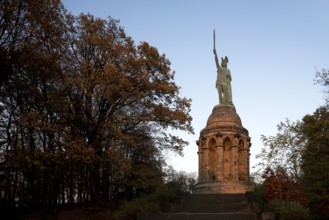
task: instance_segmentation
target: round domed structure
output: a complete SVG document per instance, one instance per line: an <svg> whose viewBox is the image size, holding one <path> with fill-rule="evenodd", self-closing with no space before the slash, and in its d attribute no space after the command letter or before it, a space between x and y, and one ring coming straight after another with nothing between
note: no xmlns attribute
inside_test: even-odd
<svg viewBox="0 0 329 220"><path fill-rule="evenodd" d="M217 105L213 108L212 112L207 121L207 125L206 126L200 133L201 136L214 132L228 131L233 132L237 132L248 136L248 132L242 125L242 124L241 120L234 107L229 105Z"/></svg>
<svg viewBox="0 0 329 220"><path fill-rule="evenodd" d="M224 124L234 124L242 126L241 120L239 116L236 112L235 108L231 106L224 106L218 105L214 107L212 112L208 119L207 123L207 127L213 125L226 123Z"/></svg>

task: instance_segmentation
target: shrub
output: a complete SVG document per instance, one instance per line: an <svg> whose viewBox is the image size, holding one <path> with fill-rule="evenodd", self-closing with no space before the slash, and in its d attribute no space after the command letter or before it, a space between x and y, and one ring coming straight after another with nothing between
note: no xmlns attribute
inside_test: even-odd
<svg viewBox="0 0 329 220"><path fill-rule="evenodd" d="M130 201L123 203L119 210L118 210L114 212L112 217L117 220L124 219L135 219L138 213L150 213L159 212L160 210L160 205L155 199L153 195L149 195L151 196L146 196L138 198L136 198Z"/></svg>
<svg viewBox="0 0 329 220"><path fill-rule="evenodd" d="M310 210L308 208L301 205L295 202L287 201L273 200L268 203L266 207L265 206L266 211L274 212L277 220L290 220L292 219L295 220L307 220L311 218L310 214Z"/></svg>
<svg viewBox="0 0 329 220"><path fill-rule="evenodd" d="M259 213L263 211L265 203L266 203L264 195L264 184L262 183L256 183L258 184L254 184L253 189L252 193L251 191L251 196L252 208L255 213Z"/></svg>
<svg viewBox="0 0 329 220"><path fill-rule="evenodd" d="M169 182L161 187L155 192L151 194L142 196L123 203L118 210L113 213L112 218L117 219L135 219L138 214L163 212L167 211L170 207L170 203L177 201L180 197L184 195L180 183L174 182Z"/></svg>

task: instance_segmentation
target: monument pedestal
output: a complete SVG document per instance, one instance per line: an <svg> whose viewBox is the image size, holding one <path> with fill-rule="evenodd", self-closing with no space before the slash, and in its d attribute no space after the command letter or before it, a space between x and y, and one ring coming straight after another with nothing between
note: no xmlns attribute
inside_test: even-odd
<svg viewBox="0 0 329 220"><path fill-rule="evenodd" d="M248 184L249 182L249 158L250 138L247 130L242 125L241 120L234 107L230 105L218 105L214 107L212 112L208 119L206 127L200 132L200 137L197 142L198 146L199 164L199 174L198 183L193 191L194 194L229 194L244 193L251 190Z"/></svg>
<svg viewBox="0 0 329 220"><path fill-rule="evenodd" d="M194 187L193 192L195 194L243 194L249 191L251 191L251 189L248 183L247 182L235 181L220 181L222 182L208 183L204 183L198 184Z"/></svg>

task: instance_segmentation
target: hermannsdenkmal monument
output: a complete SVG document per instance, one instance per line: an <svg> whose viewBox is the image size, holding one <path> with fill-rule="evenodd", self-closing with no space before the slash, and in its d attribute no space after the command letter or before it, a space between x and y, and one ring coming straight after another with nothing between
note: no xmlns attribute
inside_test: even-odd
<svg viewBox="0 0 329 220"><path fill-rule="evenodd" d="M199 169L198 182L193 191L194 194L231 194L244 193L251 190L249 186L249 150L251 146L248 130L242 126L242 123L233 103L231 82L232 78L230 71L227 66L229 61L227 57L221 58L221 65L219 62L215 45L215 30L214 33L214 49L213 49L217 71L216 87L218 92L219 102L213 109L209 117L205 128L201 130L199 138L197 142L198 147Z"/></svg>
<svg viewBox="0 0 329 220"><path fill-rule="evenodd" d="M215 105L209 117L205 128L201 130L199 140L197 141L199 162L199 170L198 183L194 186L193 193L185 196L178 202L171 205L168 213L152 214L143 216L142 220L149 220L153 219L166 220L190 219L205 220L217 219L244 220L257 220L256 214L252 212L252 208L248 191L252 191L249 185L249 158L250 138L247 130L243 127L232 100L231 75L230 71L227 67L228 61L227 57L222 58L221 66L219 63L215 46L215 31L214 33L214 52L217 71L216 87L218 91L219 103Z"/></svg>

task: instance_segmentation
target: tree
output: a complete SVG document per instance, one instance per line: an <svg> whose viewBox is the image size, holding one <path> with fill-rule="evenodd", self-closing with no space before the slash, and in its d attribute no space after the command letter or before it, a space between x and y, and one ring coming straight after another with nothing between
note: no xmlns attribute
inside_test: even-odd
<svg viewBox="0 0 329 220"><path fill-rule="evenodd" d="M329 112L327 107L320 107L312 115L308 115L304 116L302 125L301 130L304 136L306 144L302 153L302 157L303 183L313 208L318 208L322 209L329 210L329 171L328 173L329 167Z"/></svg>
<svg viewBox="0 0 329 220"><path fill-rule="evenodd" d="M59 152L60 146L59 138L62 132L62 127L60 121L60 109L63 99L58 95L61 80L59 76L62 40L65 31L62 17L64 12L60 2L53 0L43 1L39 0L35 1L5 0L0 3L1 14L0 27L0 47L6 68L2 69L0 101L1 105L0 133L1 137L0 153L1 159L1 170L4 177L4 190L1 196L5 208L32 206L44 204L56 203L58 187L57 181L63 172L61 156Z"/></svg>
<svg viewBox="0 0 329 220"><path fill-rule="evenodd" d="M267 137L262 134L261 139L265 147L261 149L263 150L255 157L261 159L257 166L260 170L264 170L269 169L273 171L283 168L291 176L297 180L301 173L300 167L301 161L301 153L304 147L304 143L301 137L302 135L299 130L300 122L292 122L287 119L285 122L280 122L277 126L278 132L275 136L271 136Z"/></svg>
<svg viewBox="0 0 329 220"><path fill-rule="evenodd" d="M91 173L90 177L91 185L92 199L97 200L104 195L106 199L110 196L101 191L104 176L111 175L110 179L114 179L116 183L126 181L132 169L132 153L140 142L136 135L145 136L145 141L152 141L152 146L160 150L167 149L180 153L186 143L180 138L170 134L166 131L168 127L193 132L190 122L192 118L187 114L190 110L190 100L179 97L179 87L173 82L174 74L170 69L170 63L165 56L158 53L157 49L144 42L136 47L131 38L126 35L115 19L104 20L96 18L90 15L82 15L72 20L70 29L74 30L70 35L71 48L67 56L68 63L65 72L67 79L65 88L70 102L67 121L75 125L71 130L71 136L85 141L79 148L89 148L93 152L91 164L87 167ZM110 164L104 161L114 161ZM122 189L115 189L115 191L122 191Z"/></svg>
<svg viewBox="0 0 329 220"><path fill-rule="evenodd" d="M179 185L180 189L181 192L187 194L192 193L192 190L194 186L197 182L197 178L196 173L188 173L184 171L177 171L171 166L169 166L166 170L166 176L165 182L169 183L174 183Z"/></svg>
<svg viewBox="0 0 329 220"><path fill-rule="evenodd" d="M282 123L278 126L280 132L274 137L262 137L265 144L270 149L264 148L258 156L268 162L259 164L267 168L264 177L264 184L265 193L269 199L278 199L276 195L279 195L279 199L287 197L291 199L298 200L305 204L308 200L313 209L321 209L328 210L329 192L329 178L328 174L329 164L329 150L329 114L328 107L324 106L319 108L311 115L304 116L302 120L295 123L286 122ZM302 196L305 192L307 199ZM284 186L285 190L280 189ZM304 190L304 193L299 192Z"/></svg>
<svg viewBox="0 0 329 220"><path fill-rule="evenodd" d="M162 149L170 150L180 154L187 142L167 130L192 132L190 110L191 100L180 96L180 88L174 82L174 73L170 68L170 61L145 41L136 46L132 39L127 36L117 20L110 18L106 20L96 18L89 14L76 17L68 14L58 0L36 1L6 0L0 3L0 14L4 17L0 18L0 57L5 77L1 78L0 105L0 201L4 208L27 207L41 206L52 209L59 204L66 204L128 199L152 192L163 182L163 173Z"/></svg>
<svg viewBox="0 0 329 220"><path fill-rule="evenodd" d="M264 178L264 184L263 188L264 192L264 197L267 202L274 200L287 201L292 201L303 205L307 205L308 201L304 194L299 180L294 178L288 174L286 170L282 167L278 167L274 171L269 168L266 169L262 177Z"/></svg>
<svg viewBox="0 0 329 220"><path fill-rule="evenodd" d="M315 84L319 84L324 87L325 87L325 92L328 93L329 93L328 86L329 88L329 69L322 68L324 69L320 70L317 70L314 81ZM326 100L327 102L328 104L328 100Z"/></svg>
<svg viewBox="0 0 329 220"><path fill-rule="evenodd" d="M272 201L276 210L279 206L284 207L290 205L275 200L291 200L296 201L301 204L307 204L316 214L324 212L328 218L329 202L329 177L328 173L329 165L329 122L328 99L327 105L320 107L311 115L304 116L302 120L293 123L288 120L284 123L281 122L278 126L278 131L277 135L268 137L262 136L262 139L265 146L257 157L263 160L257 165L265 170L263 177L264 179L264 194L268 201ZM320 84L327 89L329 82L329 71L325 69L316 73L315 83ZM291 211L298 210L293 204Z"/></svg>

